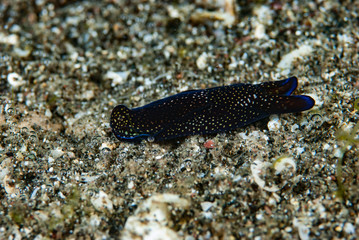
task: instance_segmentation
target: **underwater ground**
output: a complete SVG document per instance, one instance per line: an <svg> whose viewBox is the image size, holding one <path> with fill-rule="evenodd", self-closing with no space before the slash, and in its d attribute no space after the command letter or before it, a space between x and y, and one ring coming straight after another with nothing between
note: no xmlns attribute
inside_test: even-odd
<svg viewBox="0 0 359 240"><path fill-rule="evenodd" d="M94 1L52 0L2 0L0 6L0 91L1 95L0 136L0 239L286 239L356 239L359 235L359 6L359 1L266 1L196 0L192 1L116 0ZM209 135L192 136L159 143L144 141L137 143L120 142L112 133L109 122L112 109L120 103L132 108L187 90L201 89L238 83L258 83L283 79L297 75L299 84L295 94L307 94L316 100L316 106L308 111L271 117L234 131Z"/></svg>

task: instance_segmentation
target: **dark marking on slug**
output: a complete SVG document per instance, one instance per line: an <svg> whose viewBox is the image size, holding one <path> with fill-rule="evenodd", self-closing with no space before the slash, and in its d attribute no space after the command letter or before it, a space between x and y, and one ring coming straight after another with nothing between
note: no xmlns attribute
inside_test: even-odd
<svg viewBox="0 0 359 240"><path fill-rule="evenodd" d="M112 111L110 124L113 132L118 139L132 141L147 139L154 141L161 141L190 135L215 133L232 130L249 124L267 117L272 114L292 113L304 111L313 107L315 102L311 97L303 95L291 95L297 86L298 82L296 77L292 77L285 80L255 84L235 84L227 86L211 88L202 90L192 90L184 92L159 100L138 108L130 109L123 105L116 106Z"/></svg>

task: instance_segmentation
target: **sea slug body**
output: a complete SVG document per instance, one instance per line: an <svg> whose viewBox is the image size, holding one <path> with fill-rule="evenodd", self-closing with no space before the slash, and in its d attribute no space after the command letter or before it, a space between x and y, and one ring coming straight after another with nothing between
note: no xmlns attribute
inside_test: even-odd
<svg viewBox="0 0 359 240"><path fill-rule="evenodd" d="M310 109L314 106L315 102L311 97L303 95L291 95L298 85L298 81L296 77L292 77L281 81L267 82L259 84L237 84L200 90L191 90L158 100L141 107L130 109L123 105L116 106L112 111L110 123L113 132L117 138L121 140L134 141L145 139L150 139L153 141L161 141L190 135L215 133L233 130L267 117L272 114L276 114L300 112Z"/></svg>

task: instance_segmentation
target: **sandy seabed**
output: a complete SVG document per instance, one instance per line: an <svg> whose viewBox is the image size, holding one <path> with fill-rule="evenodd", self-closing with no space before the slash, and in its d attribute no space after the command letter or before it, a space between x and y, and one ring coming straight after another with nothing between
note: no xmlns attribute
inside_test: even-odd
<svg viewBox="0 0 359 240"><path fill-rule="evenodd" d="M1 130L0 153L0 239L281 239L356 239L359 234L359 163L358 159L359 57L359 1L353 1L210 1L127 1L123 0L87 1L56 0L22 1L2 0L0 4L0 120ZM187 137L159 143L144 141L135 144L117 140L111 132L109 120L112 109L120 103L132 108L184 91L240 83L256 83L282 79L296 75L300 83L295 93L309 95L317 101L315 107L306 112L273 116L237 130L218 134Z"/></svg>

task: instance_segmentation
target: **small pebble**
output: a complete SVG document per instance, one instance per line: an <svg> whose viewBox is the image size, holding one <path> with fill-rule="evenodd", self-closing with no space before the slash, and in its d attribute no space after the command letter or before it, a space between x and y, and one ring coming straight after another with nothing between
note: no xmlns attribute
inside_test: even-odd
<svg viewBox="0 0 359 240"><path fill-rule="evenodd" d="M208 140L204 143L204 147L207 149L211 149L215 148L215 144L213 140Z"/></svg>
<svg viewBox="0 0 359 240"><path fill-rule="evenodd" d="M15 88L17 88L24 85L26 83L20 75L16 73L9 73L7 76L7 80L10 85Z"/></svg>

